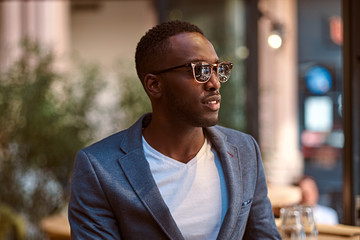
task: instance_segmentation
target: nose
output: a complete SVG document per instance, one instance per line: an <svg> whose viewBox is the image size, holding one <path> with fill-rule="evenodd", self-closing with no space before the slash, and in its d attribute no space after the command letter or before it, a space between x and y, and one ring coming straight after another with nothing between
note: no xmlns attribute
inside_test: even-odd
<svg viewBox="0 0 360 240"><path fill-rule="evenodd" d="M216 91L220 89L221 85L221 84L217 75L217 73L214 69L211 74L211 76L209 80L205 83L205 87L207 91Z"/></svg>

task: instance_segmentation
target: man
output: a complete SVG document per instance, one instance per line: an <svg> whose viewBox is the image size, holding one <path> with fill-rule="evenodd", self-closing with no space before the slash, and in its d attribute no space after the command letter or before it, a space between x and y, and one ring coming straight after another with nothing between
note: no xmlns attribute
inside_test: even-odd
<svg viewBox="0 0 360 240"><path fill-rule="evenodd" d="M138 75L152 104L152 113L142 117L130 128L113 135L79 152L76 158L72 181L72 188L69 209L69 217L73 239L261 239L280 239L274 220L271 205L267 195L267 188L259 150L257 144L250 136L224 127L216 126L221 99L219 91L221 83L228 80L232 64L228 62L221 63L212 45L204 36L200 28L185 22L174 21L161 24L148 31L138 44L136 51L136 66Z"/></svg>
<svg viewBox="0 0 360 240"><path fill-rule="evenodd" d="M313 208L315 221L316 223L325 224L331 225L338 224L338 216L337 212L333 209L329 207L318 204L319 198L319 191L315 180L310 176L306 176L305 174L299 181L297 185L298 185L301 190L302 194L302 198L301 203L303 205L312 206Z"/></svg>

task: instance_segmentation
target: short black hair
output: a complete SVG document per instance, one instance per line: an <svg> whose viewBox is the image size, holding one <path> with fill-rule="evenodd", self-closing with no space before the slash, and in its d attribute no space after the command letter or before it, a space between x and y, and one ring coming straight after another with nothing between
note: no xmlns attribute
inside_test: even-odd
<svg viewBox="0 0 360 240"><path fill-rule="evenodd" d="M201 29L195 25L187 22L176 20L162 23L154 27L147 31L145 35L142 37L137 45L135 57L136 70L139 78L143 83L143 79L147 73L152 70L152 65L156 60L160 60L163 55L169 48L169 38L178 34L188 32L196 32L204 35Z"/></svg>

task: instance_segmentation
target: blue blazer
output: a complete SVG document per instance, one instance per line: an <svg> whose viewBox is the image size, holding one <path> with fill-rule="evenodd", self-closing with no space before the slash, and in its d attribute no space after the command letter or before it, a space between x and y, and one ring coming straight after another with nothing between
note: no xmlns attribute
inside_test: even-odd
<svg viewBox="0 0 360 240"><path fill-rule="evenodd" d="M72 239L133 239L140 240L149 239L153 240L168 239L178 240L184 239L160 193L150 171L149 165L144 155L142 144L142 128L151 120L151 115L145 115L128 129L117 133L82 150L76 156L71 185L71 195L69 205L69 219ZM228 208L219 232L217 239L229 240L234 239L281 239L275 224L271 205L267 195L267 189L265 177L258 145L252 137L238 131L218 126L205 128L206 134L219 154L225 177L228 194Z"/></svg>

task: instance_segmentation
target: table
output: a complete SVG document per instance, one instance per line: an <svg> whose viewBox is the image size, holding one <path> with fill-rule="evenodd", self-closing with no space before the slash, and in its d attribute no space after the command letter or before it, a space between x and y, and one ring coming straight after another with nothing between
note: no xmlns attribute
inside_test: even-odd
<svg viewBox="0 0 360 240"><path fill-rule="evenodd" d="M317 224L316 226L318 230L319 234L317 238L317 240L360 240L360 227L340 224L332 225L321 224ZM279 227L281 222L279 218L274 219L278 228Z"/></svg>
<svg viewBox="0 0 360 240"><path fill-rule="evenodd" d="M333 225L317 224L317 228L319 232L319 235L318 240L340 240L344 239L351 240L360 240L360 227L346 225L340 224Z"/></svg>
<svg viewBox="0 0 360 240"><path fill-rule="evenodd" d="M360 236L359 235L357 236L341 236L335 235L323 234L319 234L318 238L316 239L319 240L360 240Z"/></svg>

